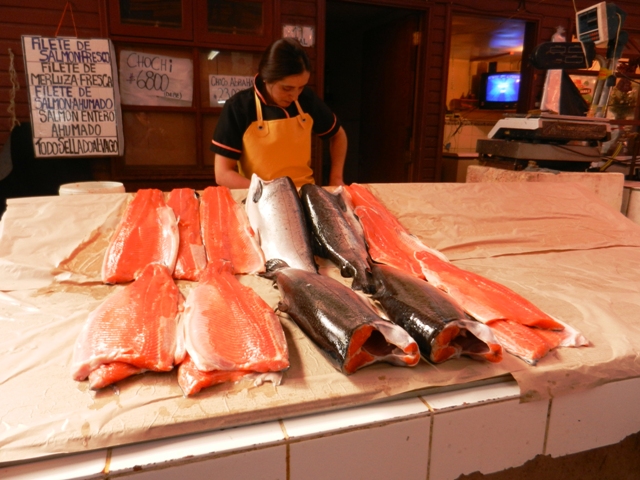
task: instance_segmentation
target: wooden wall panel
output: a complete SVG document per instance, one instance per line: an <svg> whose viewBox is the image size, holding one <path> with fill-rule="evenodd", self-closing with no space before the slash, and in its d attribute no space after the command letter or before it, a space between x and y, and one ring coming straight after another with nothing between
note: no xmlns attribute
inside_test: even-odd
<svg viewBox="0 0 640 480"><path fill-rule="evenodd" d="M439 181L442 141L449 52L449 23L451 14L464 13L522 19L537 22L539 42L549 40L559 25L565 27L570 35L574 30L575 16L572 2L535 1L497 0L482 2L475 0L429 0L426 5L425 36L420 64L423 71L423 84L419 86L417 97L422 115L419 120L420 136L417 140L420 155L414 169L413 180L422 182ZM0 4L0 149L9 135L9 116L7 110L11 85L8 77L9 59L8 48L15 54L15 66L21 88L16 93L16 109L19 121L27 121L29 117L20 39L22 34L54 35L60 19L66 0L3 0ZM317 42L323 41L321 25L325 0L275 0L274 35L278 36L283 23L315 26ZM84 0L73 2L73 11L79 37L101 37L106 23L102 9L103 0ZM627 13L625 28L640 30L640 3L636 0L616 0L615 4ZM320 44L308 51L314 65L311 84L321 91L324 50ZM417 6L416 0L370 0L369 3L410 8ZM542 89L545 75L535 73L530 100L533 104ZM60 30L60 35L75 35L68 13ZM598 0L575 0L576 8L581 9L596 4ZM424 3L420 2L421 8L425 8Z"/></svg>
<svg viewBox="0 0 640 480"><path fill-rule="evenodd" d="M29 114L21 39L21 35L30 35L55 36L67 0L3 0L0 5L0 148L4 145L10 133L10 115L7 111L9 104L11 85L9 78L10 48L14 55L14 64L20 88L16 93L16 115L20 122L29 121ZM72 3L73 16L79 37L92 38L101 36L99 0L85 0ZM58 35L63 36L76 36L70 13L67 11Z"/></svg>
<svg viewBox="0 0 640 480"><path fill-rule="evenodd" d="M449 47L448 28L450 14L469 14L521 19L536 23L538 27L537 37L539 43L550 40L559 25L565 28L569 39L575 30L575 13L572 2L531 1L519 2L512 0L495 0L488 2L480 2L476 0L435 0L429 3L429 19L427 29L428 41L423 61L427 68L423 88L424 100L422 105L424 114L422 121L421 157L414 172L414 181L426 182L439 181L442 158L441 146L446 108L444 101L446 94ZM640 3L636 0L618 0L613 3L627 13L624 29L640 30ZM540 100L546 72L534 71L529 98L529 108L535 108L535 102ZM576 9L580 10L596 4L599 0L575 0Z"/></svg>

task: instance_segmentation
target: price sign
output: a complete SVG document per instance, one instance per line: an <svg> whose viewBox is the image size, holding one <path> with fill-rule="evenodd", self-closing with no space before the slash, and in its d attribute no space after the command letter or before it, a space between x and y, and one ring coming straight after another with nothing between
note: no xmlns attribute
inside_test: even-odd
<svg viewBox="0 0 640 480"><path fill-rule="evenodd" d="M314 46L315 42L315 28L312 26L290 25L283 25L283 38L289 37L296 38L300 43L304 47L310 47Z"/></svg>
<svg viewBox="0 0 640 480"><path fill-rule="evenodd" d="M122 156L124 149L120 103L116 72L112 60L114 56L113 44L107 39L85 39L58 37L22 36L22 40L29 97L35 157L108 156Z"/></svg>
<svg viewBox="0 0 640 480"><path fill-rule="evenodd" d="M216 75L209 75L209 90L210 106L221 106L232 96L239 91L253 86L254 82L254 76Z"/></svg>
<svg viewBox="0 0 640 480"><path fill-rule="evenodd" d="M191 106L193 95L193 65L191 59L178 58L126 50L121 50L120 55L120 79L122 103L132 105L175 106Z"/></svg>

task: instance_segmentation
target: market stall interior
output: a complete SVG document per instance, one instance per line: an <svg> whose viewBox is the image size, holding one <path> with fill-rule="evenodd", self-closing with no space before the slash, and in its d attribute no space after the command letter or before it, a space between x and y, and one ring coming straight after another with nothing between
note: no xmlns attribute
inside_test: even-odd
<svg viewBox="0 0 640 480"><path fill-rule="evenodd" d="M0 212L0 351L6 364L0 376L0 474L29 464L89 452L110 457L113 449L241 427L275 424L284 435L286 474L290 479L291 441L284 422L345 409L407 400L419 403L412 420L430 415L418 478L438 477L435 430L441 418L425 396L496 385L509 389L519 405L533 405L544 419L542 452L546 454L554 401L639 378L640 224L620 212L623 180L637 180L637 104L640 33L627 30L625 10L605 1L575 12L575 34L560 26L549 41L538 41L540 15L525 11L512 16L482 18L473 8L436 1L427 6L408 1L382 5L328 0L312 11L326 13L327 27L303 26L289 3L265 3L242 18L248 31L238 51L211 49L234 44L236 32L214 15L196 15L213 6L184 1L156 24L176 34L155 44L153 23L128 2L102 1L104 39L23 34L22 41L29 121L15 123L0 155L0 189L7 209ZM249 188L231 189L214 183L212 157L205 148L226 101L210 88L212 81L252 82L258 54L274 33L299 33L318 71L309 77L341 119L351 141L344 185L327 187L321 145L312 146L316 182L297 187L287 175L268 180L252 175ZM134 73L147 54L179 71L180 88L153 96L138 92ZM514 181L473 181L471 173L449 175L442 158L473 163L486 170L551 174L554 181L522 176ZM80 78L80 68L97 69L92 100L85 86L50 86L49 65L63 65ZM73 128L63 119L94 115L97 104L105 121ZM447 46L434 54L439 19L451 23ZM601 185L563 175L567 172L594 175ZM146 24L131 35L139 13ZM361 79L342 90L336 87L350 78ZM442 58L441 71L424 60ZM94 477L109 477L108 465Z"/></svg>

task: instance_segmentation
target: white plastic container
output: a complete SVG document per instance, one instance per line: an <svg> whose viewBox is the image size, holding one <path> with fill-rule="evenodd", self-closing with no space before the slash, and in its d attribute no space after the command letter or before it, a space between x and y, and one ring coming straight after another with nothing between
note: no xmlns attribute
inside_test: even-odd
<svg viewBox="0 0 640 480"><path fill-rule="evenodd" d="M125 189L123 184L119 182L103 181L96 181L92 182L83 182L64 184L59 187L59 195L93 194L100 193L98 194L109 193L125 193Z"/></svg>

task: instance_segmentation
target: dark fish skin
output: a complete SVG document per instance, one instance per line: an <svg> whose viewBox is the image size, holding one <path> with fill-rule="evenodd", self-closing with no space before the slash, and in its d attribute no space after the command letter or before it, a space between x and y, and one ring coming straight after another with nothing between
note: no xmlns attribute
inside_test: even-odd
<svg viewBox="0 0 640 480"><path fill-rule="evenodd" d="M492 336L488 334L488 342L479 339L474 333L484 331L486 326L474 321L456 304L449 299L446 294L425 281L394 267L384 265L372 264L372 270L377 288L373 298L380 303L391 320L407 331L419 346L423 357L434 363L438 363L452 357L464 354L492 361L500 361L501 352ZM449 348L450 353L449 357L436 359L432 356L442 348ZM448 326L454 324L457 328L445 338L437 339ZM467 329L466 325L473 327L473 333Z"/></svg>
<svg viewBox="0 0 640 480"><path fill-rule="evenodd" d="M275 280L282 297L277 309L288 314L303 331L310 338L328 355L336 368L346 374L352 373L356 370L375 361L383 361L398 365L413 366L420 360L418 347L408 334L400 328L381 318L352 290L334 279L323 275L289 267L284 261L270 259L267 263L267 272L259 275ZM362 350L365 356L375 357L364 363L350 364L351 360L359 355ZM360 335L363 327L371 326L374 332L364 340ZM357 342L364 342L361 346Z"/></svg>
<svg viewBox="0 0 640 480"><path fill-rule="evenodd" d="M345 215L346 207L341 197L330 193L321 187L313 184L306 184L301 187L300 194L309 227L316 247L315 252L318 256L329 259L339 266L343 277L353 278L352 286L353 290L361 290L366 293L373 293L375 286L369 265L370 258L363 237L357 235L352 229Z"/></svg>

